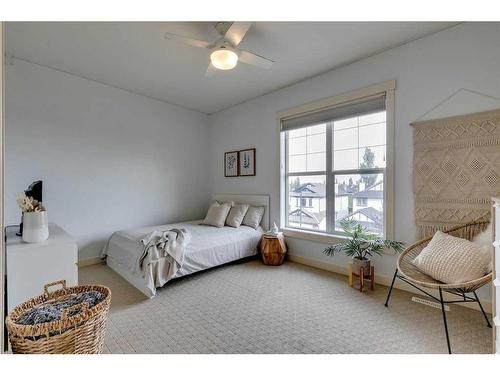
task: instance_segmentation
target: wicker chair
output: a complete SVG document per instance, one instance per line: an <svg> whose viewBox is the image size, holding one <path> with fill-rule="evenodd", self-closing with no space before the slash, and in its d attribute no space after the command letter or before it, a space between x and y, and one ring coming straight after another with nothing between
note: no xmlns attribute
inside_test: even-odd
<svg viewBox="0 0 500 375"><path fill-rule="evenodd" d="M488 283L492 280L492 272L478 279L458 284L446 284L436 280L422 272L414 266L412 262L428 244L432 238L431 236L417 242L410 246L401 253L397 262L397 266L385 304L387 308L389 300L396 278L412 286L439 303L441 307L447 341L448 351L451 355L451 348L445 310L445 304L469 302L477 302L487 323L487 327L492 327L485 312L476 294L476 290ZM454 227L443 232L450 235L470 240L479 233L485 230L490 221L484 220L479 220L470 223ZM443 291L460 297L459 299L445 301L443 298ZM439 290L439 299L422 289L423 288ZM466 294L473 293L473 297Z"/></svg>

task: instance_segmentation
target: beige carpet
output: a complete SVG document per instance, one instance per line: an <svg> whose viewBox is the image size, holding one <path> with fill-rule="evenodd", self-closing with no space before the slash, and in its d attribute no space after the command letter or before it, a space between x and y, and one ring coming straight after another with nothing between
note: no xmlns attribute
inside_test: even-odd
<svg viewBox="0 0 500 375"><path fill-rule="evenodd" d="M383 306L388 288L377 285L376 291L362 294L348 286L344 276L289 262L280 267L267 267L255 261L221 267L173 281L160 290L155 298L149 300L104 264L80 268L80 284L97 283L109 286L112 291L112 304L108 321L104 352L109 353L446 353L446 343L440 310L412 302L410 293L394 289L389 308ZM453 305L448 314L452 348L455 353L492 353L492 332L486 325L480 312Z"/></svg>

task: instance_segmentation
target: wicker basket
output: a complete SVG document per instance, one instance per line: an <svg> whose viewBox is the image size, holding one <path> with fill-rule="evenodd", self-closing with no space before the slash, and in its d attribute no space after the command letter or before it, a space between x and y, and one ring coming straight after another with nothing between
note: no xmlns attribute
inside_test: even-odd
<svg viewBox="0 0 500 375"><path fill-rule="evenodd" d="M107 287L98 285L86 285L71 287L66 287L66 281L62 280L45 285L43 295L31 299L15 308L6 318L6 324L13 353L26 354L96 354L101 353L104 340L106 319L111 299L111 292ZM46 323L31 325L23 325L15 323L20 316L30 309L45 303L64 300L72 294L90 291L98 291L104 296L103 300L91 308L85 303L72 306L62 311L61 319ZM62 284L62 289L49 293L48 287ZM69 312L81 310L77 315L68 316Z"/></svg>

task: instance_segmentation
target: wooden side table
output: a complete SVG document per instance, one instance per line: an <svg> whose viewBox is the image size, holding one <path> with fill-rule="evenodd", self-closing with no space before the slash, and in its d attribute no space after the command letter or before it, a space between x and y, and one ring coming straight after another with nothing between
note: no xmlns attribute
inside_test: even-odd
<svg viewBox="0 0 500 375"><path fill-rule="evenodd" d="M348 263L348 275L349 287L353 287L355 277L359 278L359 288L360 292L363 292L365 284L365 280L370 282L370 290L374 290L375 279L374 270L374 266L371 266L369 270L364 270L364 268L360 266L360 270L359 274L354 273L353 270L352 263Z"/></svg>
<svg viewBox="0 0 500 375"><path fill-rule="evenodd" d="M281 233L275 235L267 234L263 234L261 241L261 255L263 264L273 266L277 266L281 265L284 261L287 252L287 248L285 242L284 235Z"/></svg>

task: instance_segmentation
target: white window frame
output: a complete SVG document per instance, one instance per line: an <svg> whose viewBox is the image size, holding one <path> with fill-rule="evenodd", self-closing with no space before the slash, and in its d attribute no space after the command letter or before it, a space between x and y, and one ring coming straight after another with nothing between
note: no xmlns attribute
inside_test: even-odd
<svg viewBox="0 0 500 375"><path fill-rule="evenodd" d="M0 105L0 237L0 319L2 323L2 327L0 329L0 354L7 350L5 343L6 340L4 326L5 318L4 314L5 306L4 307L6 290L5 275L5 250L4 235L5 231L4 224L4 163L5 137L5 109L5 69L4 59L5 55L5 26L4 22L0 22Z"/></svg>
<svg viewBox="0 0 500 375"><path fill-rule="evenodd" d="M385 95L386 103L386 167L366 170L332 171L331 164L331 158L327 158L326 173L320 173L302 173L302 175L313 174L326 174L327 189L333 189L332 175L339 174L383 173L384 187L384 232L383 237L387 239L393 239L394 233L394 144L395 118L394 113L396 80L391 80L377 84L299 106L277 113L278 151L279 168L278 183L280 195L279 204L279 226L286 236L319 242L332 243L344 237L339 233L331 233L291 227L286 227L286 209L288 200L287 175L288 177L286 158L287 132L281 132L282 120L293 117L299 117L308 113L325 110L332 107L344 105L376 95ZM327 148L332 146L331 127L327 127ZM327 210L334 213L334 199L327 201ZM330 226L327 222L327 231ZM331 196L327 191L327 196Z"/></svg>

